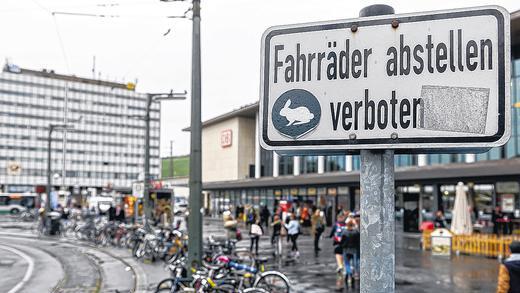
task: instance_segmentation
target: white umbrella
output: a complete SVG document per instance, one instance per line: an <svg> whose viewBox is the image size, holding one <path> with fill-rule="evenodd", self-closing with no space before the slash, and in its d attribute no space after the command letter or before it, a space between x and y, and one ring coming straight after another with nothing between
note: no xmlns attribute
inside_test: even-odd
<svg viewBox="0 0 520 293"><path fill-rule="evenodd" d="M451 231L456 234L468 235L472 233L473 229L471 219L471 217L467 195L464 189L464 184L461 182L459 182L456 188L456 194L454 206L452 213Z"/></svg>

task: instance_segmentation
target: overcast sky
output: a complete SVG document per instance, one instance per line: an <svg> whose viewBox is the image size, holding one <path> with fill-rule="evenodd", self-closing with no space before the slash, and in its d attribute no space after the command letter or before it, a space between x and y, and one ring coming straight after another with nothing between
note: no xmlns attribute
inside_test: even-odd
<svg viewBox="0 0 520 293"><path fill-rule="evenodd" d="M191 22L187 19L171 19L166 16L181 15L191 6L190 2L165 3L155 0L1 0L0 11L0 56L22 67L34 69L53 69L60 73L92 77L93 56L96 56L96 75L106 80L131 82L137 79L137 90L141 92L153 92L190 90L191 58ZM275 25L357 17L360 9L368 4L383 3L393 6L397 13L404 13L486 5L500 5L512 12L520 9L520 1L438 1L364 1L342 0L202 0L202 116L205 120L258 100L259 90L260 37L267 27ZM168 101L163 103L161 129L161 155L169 155L170 140L174 140L174 155L189 154L189 134L180 130L189 125L190 100L183 101ZM70 16L51 12L102 14L110 17Z"/></svg>

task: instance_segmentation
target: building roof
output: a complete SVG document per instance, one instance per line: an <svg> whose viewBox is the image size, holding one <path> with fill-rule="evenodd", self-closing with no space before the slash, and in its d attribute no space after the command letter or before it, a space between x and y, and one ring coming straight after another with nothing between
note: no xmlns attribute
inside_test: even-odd
<svg viewBox="0 0 520 293"><path fill-rule="evenodd" d="M203 122L201 127L205 127L233 118L238 117L255 118L257 110L258 112L259 102L248 104L239 108L210 119ZM183 129L183 131L190 131L190 127L188 127Z"/></svg>
<svg viewBox="0 0 520 293"><path fill-rule="evenodd" d="M56 79L68 81L73 82L77 82L95 85L107 86L108 87L130 90L135 91L135 84L131 83L120 83L88 78L79 77L72 75L68 75L58 74L53 71L55 70L48 70L44 69L40 71L36 70L28 69L19 67L13 64L6 63L3 68L3 72L7 72L17 74L22 74Z"/></svg>
<svg viewBox="0 0 520 293"><path fill-rule="evenodd" d="M520 175L520 158L484 161L474 163L445 164L439 165L432 165L420 167L416 166L396 169L395 176L396 185L410 184L408 185L419 184L437 183L446 184L454 184L460 181L478 181L479 183L492 182L496 180L504 181L511 180L519 181ZM296 176L265 177L257 179L247 179L232 181L210 182L205 182L202 187L206 190L228 189L243 188L276 188L294 186L325 185L344 185L359 186L360 174L358 170L353 172L337 172L321 174L308 174Z"/></svg>

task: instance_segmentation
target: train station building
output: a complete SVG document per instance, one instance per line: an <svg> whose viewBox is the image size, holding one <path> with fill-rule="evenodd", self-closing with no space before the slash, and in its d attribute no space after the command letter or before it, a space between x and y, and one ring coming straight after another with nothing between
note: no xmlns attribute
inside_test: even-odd
<svg viewBox="0 0 520 293"><path fill-rule="evenodd" d="M283 200L300 204L312 204L325 210L328 224L332 223L334 211L340 208L359 210L360 198L359 174L360 166L359 155L311 156L281 156L274 152L261 149L258 139L258 103L247 105L204 122L202 137L202 170L205 206L209 212L217 215L225 209L242 205L265 205L272 210ZM459 181L465 184L474 212L474 220L486 229L492 209L499 205L503 211L520 220L520 10L511 14L511 65L512 133L509 142L502 147L492 149L484 153L395 155L396 213L404 231L417 231L422 220L431 219L436 210L443 210L449 219L455 198L455 186Z"/></svg>

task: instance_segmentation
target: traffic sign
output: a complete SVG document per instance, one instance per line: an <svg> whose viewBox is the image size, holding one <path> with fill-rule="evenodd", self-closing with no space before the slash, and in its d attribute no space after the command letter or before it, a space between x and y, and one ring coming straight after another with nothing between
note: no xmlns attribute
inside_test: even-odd
<svg viewBox="0 0 520 293"><path fill-rule="evenodd" d="M143 198L144 190L144 183L142 182L134 182L132 185L132 196L139 198Z"/></svg>
<svg viewBox="0 0 520 293"><path fill-rule="evenodd" d="M265 32L262 39L260 121L260 139L262 147L281 152L307 153L311 152L334 153L345 152L356 153L363 149L392 149L402 153L420 153L446 151L480 151L505 144L509 138L511 125L510 76L510 21L508 11L496 5L476 8L382 16L272 27Z"/></svg>

